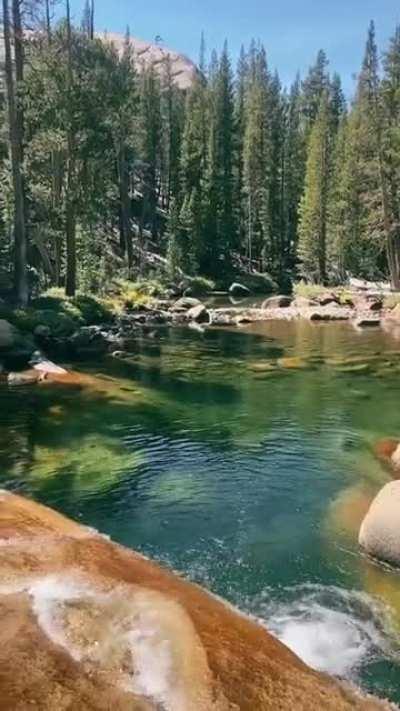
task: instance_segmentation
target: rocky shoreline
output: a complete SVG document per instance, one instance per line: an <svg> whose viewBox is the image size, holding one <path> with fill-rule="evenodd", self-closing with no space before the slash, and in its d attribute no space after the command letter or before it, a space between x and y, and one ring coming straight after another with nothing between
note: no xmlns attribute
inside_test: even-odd
<svg viewBox="0 0 400 711"><path fill-rule="evenodd" d="M200 331L206 328L239 328L255 322L304 319L317 323L341 321L350 322L356 329L384 327L400 333L400 303L390 308L386 305L384 296L381 292L356 290L345 292L325 290L313 298L278 295L270 297L261 303L239 303L217 307L208 301L187 296L166 300L153 300L148 303L137 305L127 304L121 312L115 313L107 323L83 325L67 335L55 334L48 326L38 323L32 332L21 332L6 319L0 319L0 375L13 385L33 383L46 377L46 372L56 373L56 367L51 364L46 368L49 358L59 362L95 359L109 354L117 358L128 357L136 352L138 338L143 335L156 336L158 329L164 327L190 327ZM21 371L26 374L17 377Z"/></svg>

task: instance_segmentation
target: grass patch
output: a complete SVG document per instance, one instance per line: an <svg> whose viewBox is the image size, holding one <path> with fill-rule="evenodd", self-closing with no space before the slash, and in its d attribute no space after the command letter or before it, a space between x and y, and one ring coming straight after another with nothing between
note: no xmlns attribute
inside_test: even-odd
<svg viewBox="0 0 400 711"><path fill-rule="evenodd" d="M323 285L319 284L311 284L301 281L294 285L293 289L295 297L301 297L309 299L313 299L332 291Z"/></svg>
<svg viewBox="0 0 400 711"><path fill-rule="evenodd" d="M165 288L158 280L146 280L133 282L120 279L113 281L112 285L109 289L107 295L103 300L104 304L112 311L118 313L122 311L126 308L137 309L151 304L153 300L160 297L165 293Z"/></svg>

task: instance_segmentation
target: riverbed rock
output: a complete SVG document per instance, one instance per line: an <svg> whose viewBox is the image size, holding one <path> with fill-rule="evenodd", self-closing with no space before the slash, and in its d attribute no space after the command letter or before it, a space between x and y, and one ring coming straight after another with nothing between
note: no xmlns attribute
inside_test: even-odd
<svg viewBox="0 0 400 711"><path fill-rule="evenodd" d="M400 449L400 441L396 439L392 438L384 438L379 440L374 444L373 451L376 457L387 467L392 471L393 469L393 465L392 458L398 448Z"/></svg>
<svg viewBox="0 0 400 711"><path fill-rule="evenodd" d="M384 486L373 501L360 529L359 540L361 547L374 557L385 562L400 566L400 481L393 481Z"/></svg>
<svg viewBox="0 0 400 711"><path fill-rule="evenodd" d="M355 305L358 310L364 312L380 312L383 308L383 299L382 295L378 294L366 294L361 297L355 300Z"/></svg>
<svg viewBox="0 0 400 711"><path fill-rule="evenodd" d="M285 369L296 370L305 370L310 368L312 366L307 361L301 358L296 356L290 357L283 357L278 360L278 366Z"/></svg>
<svg viewBox="0 0 400 711"><path fill-rule="evenodd" d="M251 295L251 290L246 286L241 283L237 282L234 282L229 288L229 292L232 296L239 297L246 297Z"/></svg>
<svg viewBox="0 0 400 711"><path fill-rule="evenodd" d="M293 301L293 297L285 295L277 295L270 298L264 301L261 308L265 310L266 309L286 308L290 307Z"/></svg>
<svg viewBox="0 0 400 711"><path fill-rule="evenodd" d="M38 709L52 711L64 708L98 711L153 711L163 708L179 711L376 711L391 707L311 669L259 624L195 585L132 551L115 544L93 530L82 526L49 509L6 492L0 492L0 700L3 709Z"/></svg>
<svg viewBox="0 0 400 711"><path fill-rule="evenodd" d="M33 368L33 370L46 375L46 376L50 374L55 375L67 375L67 370L40 355L39 358L34 358L36 359L30 361Z"/></svg>
<svg viewBox="0 0 400 711"><path fill-rule="evenodd" d="M24 386L33 385L39 382L45 378L45 375L33 369L28 371L14 372L10 372L7 377L7 381L10 386L17 387Z"/></svg>
<svg viewBox="0 0 400 711"><path fill-rule="evenodd" d="M203 304L199 299L193 297L189 297L185 296L176 301L170 309L173 313L186 312L195 307Z"/></svg>
<svg viewBox="0 0 400 711"><path fill-rule="evenodd" d="M317 302L314 300L301 296L297 296L292 303L292 307L293 307L301 311L302 310L310 308L315 307Z"/></svg>
<svg viewBox="0 0 400 711"><path fill-rule="evenodd" d="M88 326L81 328L73 334L73 336L69 339L69 343L75 355L79 358L89 358L104 354L107 352L108 344L107 334L103 333L101 327L97 326Z"/></svg>
<svg viewBox="0 0 400 711"><path fill-rule="evenodd" d="M190 321L194 321L198 323L210 323L211 319L209 312L204 304L199 304L191 308L187 311L187 316Z"/></svg>
<svg viewBox="0 0 400 711"><path fill-rule="evenodd" d="M381 319L380 316L376 316L372 314L365 314L360 316L354 320L354 326L359 329L374 327L379 327L381 323Z"/></svg>
<svg viewBox="0 0 400 711"><path fill-rule="evenodd" d="M328 292L330 293L322 293L319 297L318 295L317 300L320 306L337 305L341 304L340 303L339 297L333 292Z"/></svg>
<svg viewBox="0 0 400 711"><path fill-rule="evenodd" d="M311 309L308 315L310 321L318 322L341 321L350 320L350 314L348 309L337 306L328 306L317 309Z"/></svg>

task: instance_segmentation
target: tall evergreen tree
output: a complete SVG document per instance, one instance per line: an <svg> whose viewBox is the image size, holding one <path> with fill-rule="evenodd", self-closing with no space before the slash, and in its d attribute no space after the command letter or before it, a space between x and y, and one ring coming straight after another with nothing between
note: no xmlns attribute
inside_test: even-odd
<svg viewBox="0 0 400 711"><path fill-rule="evenodd" d="M328 197L330 162L330 143L329 106L327 90L322 95L319 111L311 132L308 155L304 194L300 206L299 241L299 255L303 274L309 279L315 282L325 283L327 277L326 258L327 203Z"/></svg>
<svg viewBox="0 0 400 711"><path fill-rule="evenodd" d="M306 160L306 146L305 133L302 118L302 103L300 79L298 75L291 88L287 102L286 117L285 156L284 187L284 196L285 224L286 234L283 249L283 256L285 267L290 270L295 267L298 237L298 216L299 206L304 187Z"/></svg>
<svg viewBox="0 0 400 711"><path fill-rule="evenodd" d="M270 139L268 117L267 113L269 85L269 75L264 48L256 50L254 44L250 51L250 73L249 84L246 97L246 123L243 150L244 178L244 189L247 206L246 230L247 234L247 253L250 269L255 259L261 270L265 267L265 258L270 242L269 176L270 164Z"/></svg>
<svg viewBox="0 0 400 711"><path fill-rule="evenodd" d="M191 262L195 271L203 271L207 265L207 238L205 226L206 180L208 149L209 121L209 94L203 75L197 77L187 95L185 113L185 122L182 139L181 158L180 163L182 191L182 220L187 227L192 226L193 230L191 244Z"/></svg>
<svg viewBox="0 0 400 711"><path fill-rule="evenodd" d="M329 84L328 67L329 63L325 51L321 49L318 53L315 64L310 67L308 74L302 84L302 95L303 113L305 120L308 133L310 133L312 127L317 118L319 112L322 96L327 89Z"/></svg>
<svg viewBox="0 0 400 711"><path fill-rule="evenodd" d="M228 266L230 253L237 244L237 232L234 207L234 159L235 135L233 80L231 67L228 51L226 42L215 74L211 91L211 104L208 165L208 205L207 228L209 232L207 271L213 274L218 274Z"/></svg>

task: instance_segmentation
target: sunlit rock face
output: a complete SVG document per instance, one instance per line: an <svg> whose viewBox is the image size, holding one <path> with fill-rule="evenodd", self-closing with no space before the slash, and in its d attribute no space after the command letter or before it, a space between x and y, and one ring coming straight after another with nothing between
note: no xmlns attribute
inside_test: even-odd
<svg viewBox="0 0 400 711"><path fill-rule="evenodd" d="M386 703L364 698L323 675L310 669L262 627L204 591L134 553L117 546L92 530L81 526L48 509L2 491L0 495L0 706L6 709L114 709L124 711L258 711L271 709L307 711L390 708Z"/></svg>
<svg viewBox="0 0 400 711"><path fill-rule="evenodd" d="M156 72L161 76L165 75L168 61L170 63L171 73L175 83L180 89L184 90L189 89L193 82L199 71L194 63L186 56L170 49L161 44L147 42L131 36L130 43L132 47L136 65L139 72L146 67L153 66ZM98 35L103 41L111 43L117 48L119 52L123 51L125 44L125 38L122 34L106 32Z"/></svg>

